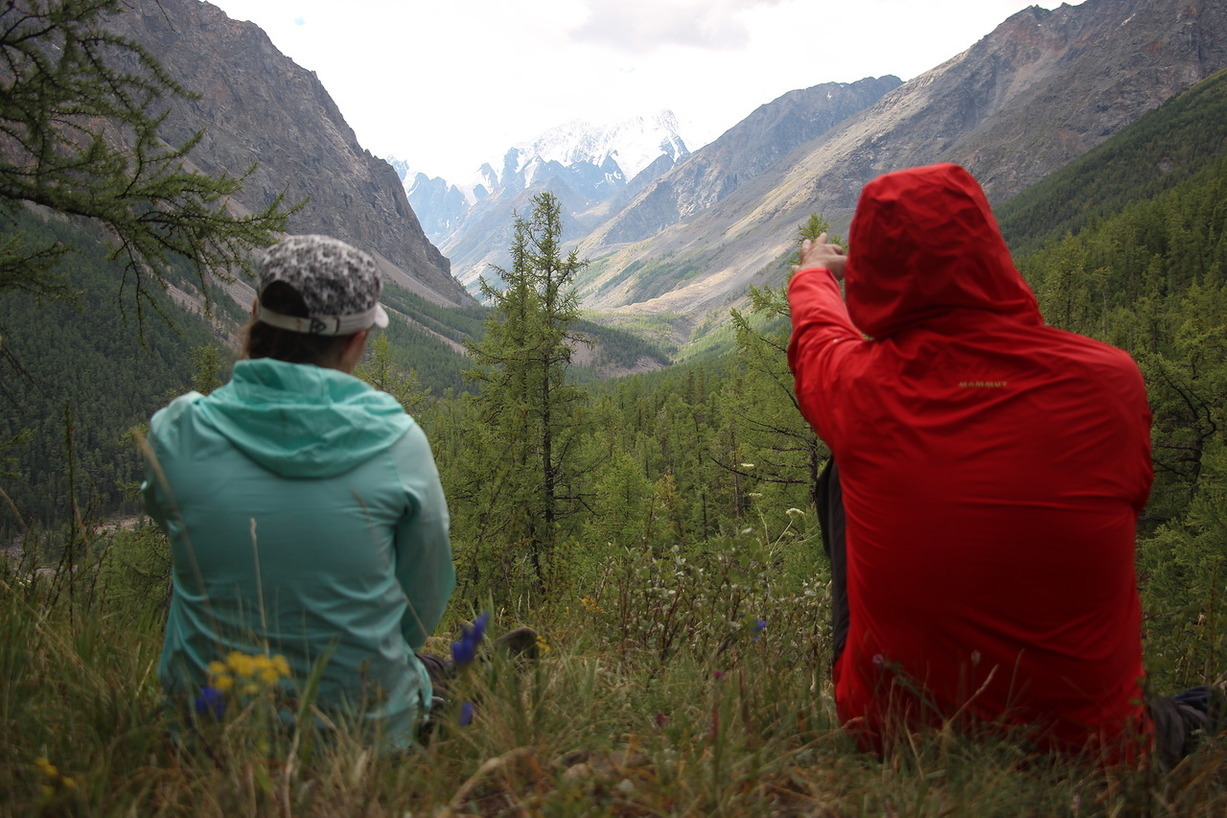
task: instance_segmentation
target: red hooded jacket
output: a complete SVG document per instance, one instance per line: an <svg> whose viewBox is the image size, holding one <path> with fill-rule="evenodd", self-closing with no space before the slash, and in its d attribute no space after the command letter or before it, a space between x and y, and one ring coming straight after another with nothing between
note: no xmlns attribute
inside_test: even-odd
<svg viewBox="0 0 1227 818"><path fill-rule="evenodd" d="M848 639L834 670L838 715L870 747L879 748L893 725L941 724L951 719L1035 726L1039 749L1103 752L1111 759L1130 755L1151 729L1142 701L1141 624L1134 565L1135 523L1152 485L1148 409L1143 381L1133 360L1122 350L1044 325L1034 296L1013 265L984 195L974 179L959 166L944 164L887 174L864 187L851 229L845 302L832 275L824 269L801 269L789 284L793 329L789 356L803 413L833 453L840 474L846 515Z"/></svg>

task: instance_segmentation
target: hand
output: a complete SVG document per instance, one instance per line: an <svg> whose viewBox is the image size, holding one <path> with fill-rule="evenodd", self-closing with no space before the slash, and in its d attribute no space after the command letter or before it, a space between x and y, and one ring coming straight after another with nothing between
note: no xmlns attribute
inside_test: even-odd
<svg viewBox="0 0 1227 818"><path fill-rule="evenodd" d="M795 273L802 269L815 268L824 268L831 272L836 280L843 281L847 259L842 248L838 245L827 242L827 235L824 231L816 240L805 239L802 244L800 254L800 264L792 266L792 272Z"/></svg>

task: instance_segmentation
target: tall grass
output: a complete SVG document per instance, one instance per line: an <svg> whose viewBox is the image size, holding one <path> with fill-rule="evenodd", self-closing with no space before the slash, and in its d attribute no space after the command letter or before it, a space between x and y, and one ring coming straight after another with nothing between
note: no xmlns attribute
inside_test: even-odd
<svg viewBox="0 0 1227 818"><path fill-rule="evenodd" d="M630 551L607 555L606 570L586 593L552 603L547 611L496 611L491 632L525 621L540 631L539 658L531 663L494 654L462 671L428 745L401 755L378 755L354 732L342 728L327 736L276 728L259 696L217 720L203 716L184 729L164 705L155 674L165 605L164 586L149 581L150 531L108 533L73 570L39 577L11 566L0 568L0 815L277 816L544 815L1220 816L1227 814L1227 739L1215 739L1168 774L1144 765L1109 770L1024 753L1009 741L940 732L906 739L880 759L859 753L836 723L826 671L829 658L825 580L805 577L801 567L816 564L813 541L742 535L701 553ZM452 621L428 648L446 653Z"/></svg>

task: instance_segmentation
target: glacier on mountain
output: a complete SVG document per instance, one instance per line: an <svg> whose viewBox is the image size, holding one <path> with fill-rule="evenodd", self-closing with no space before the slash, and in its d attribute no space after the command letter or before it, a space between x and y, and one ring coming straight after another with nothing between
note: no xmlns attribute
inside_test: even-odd
<svg viewBox="0 0 1227 818"><path fill-rule="evenodd" d="M690 153L680 135L676 116L668 110L604 125L577 120L552 128L530 143L512 146L521 161L513 170L521 173L535 159L541 162L556 162L564 167L584 163L604 167L609 159L613 159L621 171L623 180L629 182L663 154L674 162Z"/></svg>

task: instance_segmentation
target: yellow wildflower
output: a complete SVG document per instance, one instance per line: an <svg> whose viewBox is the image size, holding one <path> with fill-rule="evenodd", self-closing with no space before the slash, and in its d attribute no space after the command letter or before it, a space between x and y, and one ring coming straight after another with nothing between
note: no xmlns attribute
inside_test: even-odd
<svg viewBox="0 0 1227 818"><path fill-rule="evenodd" d="M34 760L34 764L38 769L42 776L41 792L44 800L50 800L54 795L58 787L68 790L77 788L75 778L68 776L63 776L55 765L47 757L39 757Z"/></svg>
<svg viewBox="0 0 1227 818"><path fill-rule="evenodd" d="M247 655L238 651L232 651L227 658L227 665L235 674L249 677L253 675L253 657Z"/></svg>

